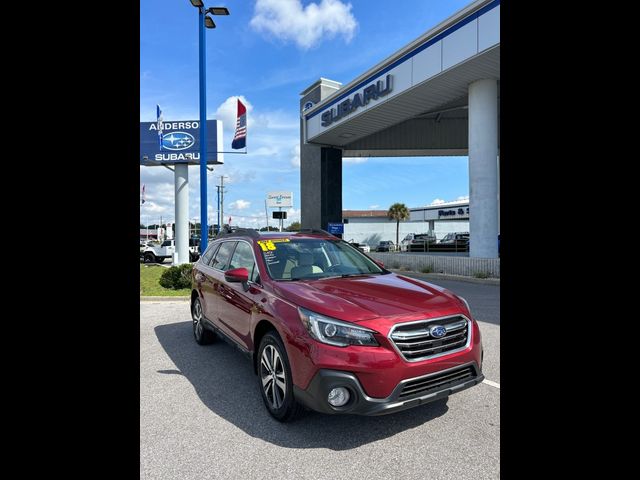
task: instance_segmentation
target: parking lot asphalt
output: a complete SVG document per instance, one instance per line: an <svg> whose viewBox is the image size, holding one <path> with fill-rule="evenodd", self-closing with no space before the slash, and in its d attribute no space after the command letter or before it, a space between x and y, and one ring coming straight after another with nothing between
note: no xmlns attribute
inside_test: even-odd
<svg viewBox="0 0 640 480"><path fill-rule="evenodd" d="M446 403L434 403L383 417L330 416L309 412L292 424L282 424L271 418L263 405L257 379L248 360L228 344L220 341L208 346L198 346L193 339L188 302L141 302L140 313L140 479L272 479L276 478L327 479L378 478L427 479L498 479L500 472L500 389L495 386L499 381L499 286L440 280L435 282L467 298L480 325L485 351L484 374L494 385L485 383L451 396Z"/></svg>

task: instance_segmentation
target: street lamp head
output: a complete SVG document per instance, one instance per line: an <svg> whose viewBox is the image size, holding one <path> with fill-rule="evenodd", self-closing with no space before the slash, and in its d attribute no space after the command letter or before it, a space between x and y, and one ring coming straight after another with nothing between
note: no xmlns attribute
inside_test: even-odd
<svg viewBox="0 0 640 480"><path fill-rule="evenodd" d="M203 1L201 0L190 0L192 5L195 7L201 8L199 7L204 7Z"/></svg>
<svg viewBox="0 0 640 480"><path fill-rule="evenodd" d="M229 15L229 10L225 7L211 7L206 10L206 11L214 15Z"/></svg>
<svg viewBox="0 0 640 480"><path fill-rule="evenodd" d="M210 29L216 28L216 26L214 22L209 16L205 16L205 27L208 28L212 28Z"/></svg>

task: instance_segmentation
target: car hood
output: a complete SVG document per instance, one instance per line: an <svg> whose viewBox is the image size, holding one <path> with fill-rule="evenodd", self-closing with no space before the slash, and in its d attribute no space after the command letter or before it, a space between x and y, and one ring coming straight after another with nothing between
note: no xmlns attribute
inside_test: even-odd
<svg viewBox="0 0 640 480"><path fill-rule="evenodd" d="M302 307L327 316L347 321L356 322L370 320L380 317L391 318L396 317L425 318L449 314L453 312L462 312L462 304L446 289L415 279L391 273L383 275L366 275L355 277L288 282L277 282L275 289L277 294Z"/></svg>

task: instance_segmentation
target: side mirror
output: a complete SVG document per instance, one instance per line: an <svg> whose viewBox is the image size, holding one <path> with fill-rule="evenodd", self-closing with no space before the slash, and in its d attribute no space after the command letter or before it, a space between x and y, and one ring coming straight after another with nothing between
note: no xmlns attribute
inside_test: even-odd
<svg viewBox="0 0 640 480"><path fill-rule="evenodd" d="M374 260L376 264L382 268L384 268L384 264L383 262L378 260Z"/></svg>
<svg viewBox="0 0 640 480"><path fill-rule="evenodd" d="M248 282L249 274L248 270L244 266L239 268L232 269L225 272L225 279L229 282L233 282L244 283Z"/></svg>

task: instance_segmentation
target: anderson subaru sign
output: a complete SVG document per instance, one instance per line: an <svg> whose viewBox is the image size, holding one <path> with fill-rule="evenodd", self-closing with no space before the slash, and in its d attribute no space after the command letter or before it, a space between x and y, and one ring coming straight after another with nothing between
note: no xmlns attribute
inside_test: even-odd
<svg viewBox="0 0 640 480"><path fill-rule="evenodd" d="M200 165L200 122L196 120L189 121L163 121L162 138L158 133L158 122L140 122L140 165L151 166L162 164L170 164L187 163L191 165ZM222 122L214 120L207 120L207 164L223 164Z"/></svg>

